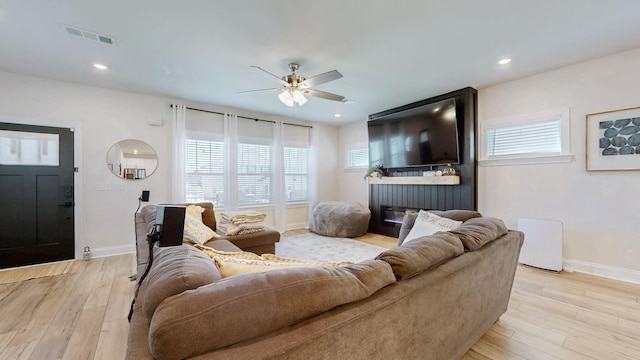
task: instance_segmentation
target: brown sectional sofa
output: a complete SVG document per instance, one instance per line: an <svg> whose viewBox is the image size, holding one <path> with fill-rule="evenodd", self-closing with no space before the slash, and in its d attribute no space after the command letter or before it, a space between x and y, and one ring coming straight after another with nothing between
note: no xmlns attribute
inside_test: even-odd
<svg viewBox="0 0 640 360"><path fill-rule="evenodd" d="M384 252L374 259L344 267L330 268L320 267L273 270L268 272L237 275L222 279L211 259L201 251L188 245L155 249L152 269L140 287L130 325L127 359L419 359L456 359L461 357L507 309L518 257L524 236L521 232L507 230L502 221L470 212L450 211L439 215L468 220L454 232L441 232L415 240ZM239 249L224 239L207 243L223 252ZM138 242L145 241L146 231L139 225L136 235ZM405 230L413 225L410 217L405 219ZM465 246L460 236L474 248Z"/></svg>

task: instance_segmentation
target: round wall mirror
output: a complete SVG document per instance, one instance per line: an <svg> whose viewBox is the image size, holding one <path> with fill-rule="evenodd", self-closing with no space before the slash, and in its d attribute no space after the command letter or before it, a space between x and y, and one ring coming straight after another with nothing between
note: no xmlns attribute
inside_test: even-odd
<svg viewBox="0 0 640 360"><path fill-rule="evenodd" d="M106 160L109 171L120 178L124 179L135 180L143 179L151 175L156 169L158 160L156 151L150 145L143 141L134 139L126 139L118 142L111 146L107 154Z"/></svg>

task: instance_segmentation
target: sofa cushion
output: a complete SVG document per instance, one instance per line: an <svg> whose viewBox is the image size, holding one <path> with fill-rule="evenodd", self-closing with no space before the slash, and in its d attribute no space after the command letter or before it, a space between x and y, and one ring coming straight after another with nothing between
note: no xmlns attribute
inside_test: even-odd
<svg viewBox="0 0 640 360"><path fill-rule="evenodd" d="M151 321L149 335L149 344L155 359L180 359L207 352L262 335L321 313L337 306L366 298L381 288L396 281L389 265L382 261L368 260L360 263L342 267L295 268L234 276L167 299L158 308Z"/></svg>
<svg viewBox="0 0 640 360"><path fill-rule="evenodd" d="M436 210L428 210L429 212L439 216L447 218L452 220L464 222L472 218L480 217L482 216L480 212L469 210L448 210L444 211ZM405 213L398 238L398 245L401 245L411 230L414 225L416 219L418 215L418 212L413 212L409 213Z"/></svg>
<svg viewBox="0 0 640 360"><path fill-rule="evenodd" d="M142 215L146 224L146 233L149 234L155 224L156 216L156 205L147 205L142 208L140 212Z"/></svg>
<svg viewBox="0 0 640 360"><path fill-rule="evenodd" d="M156 309L166 298L213 282L222 278L220 274L209 257L197 249L189 245L158 248L154 249L154 257L153 264L145 280L147 286L142 305L145 316L151 319Z"/></svg>
<svg viewBox="0 0 640 360"><path fill-rule="evenodd" d="M403 244L424 236L430 235L440 231L446 231L454 229L460 226L463 222L453 220L439 216L427 211L420 210L414 224L409 233L404 240Z"/></svg>
<svg viewBox="0 0 640 360"><path fill-rule="evenodd" d="M471 251L476 250L488 243L507 233L508 230L504 222L500 219L489 217L472 218L465 222L458 228L450 232L460 238L466 250Z"/></svg>
<svg viewBox="0 0 640 360"><path fill-rule="evenodd" d="M464 222L470 219L479 217L483 216L479 212L470 210L448 210L444 211L436 210L428 210L433 214L453 220L460 221Z"/></svg>
<svg viewBox="0 0 640 360"><path fill-rule="evenodd" d="M242 251L241 249L229 241L225 239L222 239L218 240L213 240L209 241L204 245L215 250L227 252L238 252Z"/></svg>
<svg viewBox="0 0 640 360"><path fill-rule="evenodd" d="M464 248L462 243L458 237L448 232L439 232L432 235L423 237L397 247L388 250L378 255L376 259L382 260L390 264L397 279L405 280L412 277L432 267L440 264L451 258L458 256L464 253Z"/></svg>

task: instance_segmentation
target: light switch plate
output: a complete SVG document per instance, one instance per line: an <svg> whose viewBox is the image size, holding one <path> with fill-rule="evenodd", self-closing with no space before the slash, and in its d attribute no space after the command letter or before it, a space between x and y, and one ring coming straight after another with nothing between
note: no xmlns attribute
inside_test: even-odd
<svg viewBox="0 0 640 360"><path fill-rule="evenodd" d="M111 184L107 183L98 183L97 186L97 190L100 191L111 191L112 189L112 188Z"/></svg>
<svg viewBox="0 0 640 360"><path fill-rule="evenodd" d="M114 191L122 191L124 188L124 186L122 182L116 182L115 184L114 182L112 187Z"/></svg>

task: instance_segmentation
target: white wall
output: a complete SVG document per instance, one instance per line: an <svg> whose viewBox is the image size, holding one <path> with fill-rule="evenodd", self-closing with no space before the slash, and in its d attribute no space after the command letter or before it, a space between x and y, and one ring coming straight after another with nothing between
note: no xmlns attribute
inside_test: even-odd
<svg viewBox="0 0 640 360"><path fill-rule="evenodd" d="M338 164L339 194L338 198L341 200L355 202L368 206L368 194L369 187L368 182L364 180L364 175L367 170L345 170L346 164L346 153L350 146L357 145L363 145L368 146L367 123L366 118L365 120L345 125L339 129L339 143Z"/></svg>
<svg viewBox="0 0 640 360"><path fill-rule="evenodd" d="M479 122L511 116L526 114L569 106L571 114L571 149L574 159L571 163L547 165L540 164L534 165L479 167L478 186L479 209L483 214L504 219L509 227L516 228L518 217L529 217L562 221L564 242L563 254L566 264L578 270L640 282L640 215L638 203L640 196L640 171L586 173L585 160L586 114L611 110L640 106L639 88L640 80L640 48L630 51L598 59L511 82L478 90Z"/></svg>
<svg viewBox="0 0 640 360"><path fill-rule="evenodd" d="M150 190L150 203L171 202L172 118L171 99L160 97L106 89L9 73L0 71L0 121L63 127L76 124L81 130L81 143L76 152L80 173L76 183L76 257L81 257L83 246L90 246L94 256L114 254L135 251L134 228L134 213L138 205L138 198L143 190ZM121 179L109 172L106 163L106 154L113 144L124 139L140 139L154 147L158 154L158 167L153 175L143 180L131 181ZM335 174L337 130L330 126L318 126L320 137L327 145L319 159L321 165L325 165L328 174ZM193 107L216 111L234 111L241 115L274 121L274 116L204 104L186 103ZM319 173L322 178L321 199L335 199L337 195L337 183L334 176L327 177L325 173ZM299 225L306 225L306 217L302 218L299 214L306 214L306 207L298 207L289 211L289 219ZM162 117L164 126L148 126L144 120L148 117ZM122 190L98 191L98 185L121 185ZM278 118L288 122L305 123L297 120Z"/></svg>
<svg viewBox="0 0 640 360"><path fill-rule="evenodd" d="M314 123L312 132L313 142L318 145L313 151L315 157L312 161L312 166L315 170L315 179L312 180L316 188L316 192L315 197L317 201L331 201L339 200L339 184L337 175L338 171L338 128L334 126L324 125L325 124Z"/></svg>

